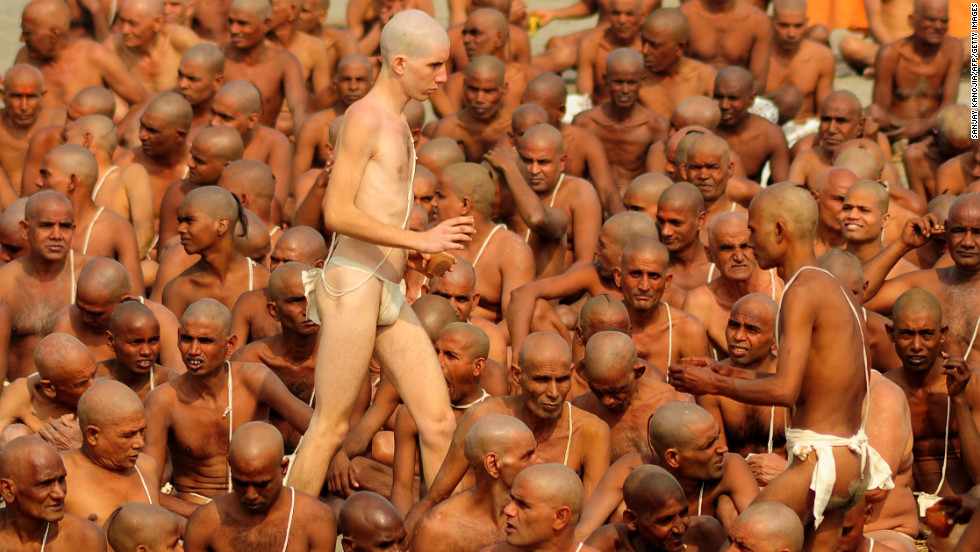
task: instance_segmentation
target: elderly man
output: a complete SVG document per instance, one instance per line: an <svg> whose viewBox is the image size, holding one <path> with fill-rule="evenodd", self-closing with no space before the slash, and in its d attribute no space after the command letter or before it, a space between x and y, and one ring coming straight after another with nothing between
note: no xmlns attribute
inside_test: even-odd
<svg viewBox="0 0 980 552"><path fill-rule="evenodd" d="M605 84L608 89L608 100L592 109L576 115L573 124L586 128L595 134L603 145L609 157L618 190L621 194L630 181L644 172L644 161L646 152L652 144L665 138L668 131L667 121L660 115L638 103L640 89L644 76L644 61L642 55L633 49L619 48L610 53L605 61ZM635 0L622 0L630 3Z"/></svg>
<svg viewBox="0 0 980 552"><path fill-rule="evenodd" d="M96 373L96 362L90 351L76 339L65 334L54 333L39 341L33 353L33 363L36 367L37 373L13 381L0 396L0 433L15 423L23 424L32 432L38 432L43 425L66 414L75 414L80 397L92 383Z"/></svg>
<svg viewBox="0 0 980 552"><path fill-rule="evenodd" d="M84 393L78 403L77 416L82 436L81 448L63 453L62 457L67 471L66 482L73 491L65 499L65 511L101 524L105 524L111 513L121 505L133 502L158 504L158 486L153 478L158 469L152 457L141 454L146 420L142 402L136 393L120 382L102 380L96 383Z"/></svg>
<svg viewBox="0 0 980 552"><path fill-rule="evenodd" d="M106 551L106 540L98 526L83 518L65 512L66 487L65 482L65 466L55 450L41 439L29 435L14 440L7 444L0 453L0 494L6 503L4 524L0 529L0 546L5 550L17 551L42 550L49 552L66 552L80 550L102 552Z"/></svg>
<svg viewBox="0 0 980 552"><path fill-rule="evenodd" d="M592 533L585 542L601 552L630 552L641 550L656 552L713 552L718 550L725 537L724 529L717 520L710 516L691 516L690 508L683 489L676 479L665 470L656 466L642 466L637 468L628 476L623 484L623 498L626 508L623 512L623 523L605 525Z"/></svg>
<svg viewBox="0 0 980 552"><path fill-rule="evenodd" d="M227 308L211 298L191 304L181 319L180 345L187 371L150 393L146 402L147 414L146 453L157 461L158 469L153 481L161 485L168 449L173 469L175 496L161 495L163 505L181 515L189 515L200 505L232 489L232 477L223 455L227 453L232 432L247 422L266 419L271 407L299 431L306 431L313 409L293 396L270 370L261 364L229 362L228 357L238 339L229 333L231 317Z"/></svg>
<svg viewBox="0 0 980 552"><path fill-rule="evenodd" d="M177 319L167 308L160 304L146 299L139 301L139 296L133 296L130 291L129 279L124 267L114 260L102 257L92 260L79 275L75 302L60 312L54 322L54 331L73 335L88 346L99 363L113 357L106 335L110 318L116 308L126 301L140 302L153 313L158 322L158 352L161 364L178 369L183 365L177 346Z"/></svg>
<svg viewBox="0 0 980 552"><path fill-rule="evenodd" d="M148 504L128 503L116 509L111 515L104 527L107 541L115 552L140 552L144 550L164 550L168 552L180 552L181 526L176 517L163 507Z"/></svg>
<svg viewBox="0 0 980 552"><path fill-rule="evenodd" d="M865 119L860 102L854 94L845 90L839 90L828 94L820 105L819 112L820 123L813 146L797 154L790 165L788 179L790 181L802 184L810 190L815 188L818 177L823 170L830 167L840 145L849 140L860 138L863 134Z"/></svg>
<svg viewBox="0 0 980 552"><path fill-rule="evenodd" d="M120 4L117 20L120 30L112 35L105 43L108 48L121 59L128 71L152 94L174 88L178 82L178 68L182 56L186 50L200 41L196 34L188 28L179 25L167 24L164 20L164 6L162 0L125 0Z"/></svg>
<svg viewBox="0 0 980 552"><path fill-rule="evenodd" d="M34 351L40 339L51 332L58 312L75 302L77 276L91 258L74 252L71 248L72 237L75 229L75 218L71 203L66 197L55 191L43 190L28 198L25 209L25 220L20 222L21 232L26 234L30 252L0 267L0 300L11 308L12 322L7 379L11 381L34 373Z"/></svg>
<svg viewBox="0 0 980 552"><path fill-rule="evenodd" d="M475 476L475 487L446 500L435 507L419 521L410 547L417 550L475 552L505 540L506 534L501 527L505 507L510 499L509 493L518 474L532 463L536 444L533 433L517 418L499 414L490 414L477 421L466 436L464 453Z"/></svg>
<svg viewBox="0 0 980 552"><path fill-rule="evenodd" d="M106 86L128 103L132 112L132 107L145 102L149 97L147 90L127 69L121 60L105 46L84 38L72 38L69 32L71 14L67 6L59 0L33 0L24 8L21 25L25 46L18 52L15 62L33 65L41 71L48 91L42 99L42 105L66 108L77 92L89 86Z"/></svg>
<svg viewBox="0 0 980 552"><path fill-rule="evenodd" d="M301 552L314 551L328 552L335 549L337 532L333 514L329 507L315 497L285 486L282 481L287 468L288 460L283 459L283 443L281 435L273 426L262 422L249 422L235 431L228 448L228 457L233 492L218 498L197 510L189 519L184 537L185 551L192 552L229 549L278 550L281 534L282 549Z"/></svg>
<svg viewBox="0 0 980 552"><path fill-rule="evenodd" d="M12 66L4 75L4 88L1 94L4 106L0 113L0 119L3 123L0 127L0 166L6 174L15 193L19 190L21 183L21 176L31 139L37 130L50 125L59 125L63 123L65 114L61 109L42 106L42 99L46 93L43 76L36 67L26 64ZM6 208L10 203L4 202Z"/></svg>
<svg viewBox="0 0 980 552"><path fill-rule="evenodd" d="M121 382L137 393L141 400L145 400L149 392L166 382L177 374L168 367L157 363L161 348L161 332L159 320L151 309L137 301L126 301L113 308L105 334L106 344L114 356L100 363L98 376ZM180 362L177 368L182 368L184 363Z"/></svg>
<svg viewBox="0 0 980 552"><path fill-rule="evenodd" d="M759 269L752 250L748 243L750 234L746 217L739 213L721 213L708 224L708 257L718 271L718 277L710 280L708 284L690 290L685 297L682 309L701 320L705 327L710 343L715 350L725 354L729 353L726 335L730 312L735 302L749 294L757 293L767 295L777 302L781 296L783 282L777 279L774 272Z"/></svg>
<svg viewBox="0 0 980 552"><path fill-rule="evenodd" d="M610 427L611 462L629 453L652 453L646 435L647 421L663 405L670 402L692 400L689 396L675 391L661 379L654 379L656 375L644 377L646 368L638 359L635 345L627 333L616 331L600 331L591 336L586 343L584 360L581 373L591 390L573 400L573 405L598 416Z"/></svg>

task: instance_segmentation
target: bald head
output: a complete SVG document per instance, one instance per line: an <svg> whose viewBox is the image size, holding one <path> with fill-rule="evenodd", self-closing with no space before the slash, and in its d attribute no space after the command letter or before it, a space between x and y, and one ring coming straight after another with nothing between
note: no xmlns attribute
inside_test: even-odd
<svg viewBox="0 0 980 552"><path fill-rule="evenodd" d="M718 247L718 242L722 236L728 235L737 232L744 232L748 231L748 219L744 214L728 211L715 216L708 224L708 245L711 247Z"/></svg>
<svg viewBox="0 0 980 552"><path fill-rule="evenodd" d="M860 101L855 94L847 90L836 90L826 96L821 104L820 109L821 114L832 105L843 107L846 114L853 117L859 117L862 110Z"/></svg>
<svg viewBox="0 0 980 552"><path fill-rule="evenodd" d="M409 128L414 130L417 129L421 129L425 121L425 112L423 104L417 100L411 99L406 105L403 111L406 117ZM372 76L373 74L373 65L372 67Z"/></svg>
<svg viewBox="0 0 980 552"><path fill-rule="evenodd" d="M512 128L515 134L523 135L525 131L533 126L540 124L545 124L549 123L547 111L539 105L534 103L526 103L515 109L512 118Z"/></svg>
<svg viewBox="0 0 980 552"><path fill-rule="evenodd" d="M530 81L522 96L521 103L534 103L540 105L548 114L550 124L557 125L564 114L567 92L564 81L561 77L554 73L548 72L543 72Z"/></svg>
<svg viewBox="0 0 980 552"><path fill-rule="evenodd" d="M241 11L255 15L263 19L268 19L271 15L271 5L269 0L234 0L231 5L229 11Z"/></svg>
<svg viewBox="0 0 980 552"><path fill-rule="evenodd" d="M246 117L261 114L262 108L262 99L260 91L254 84L247 80L239 79L224 84L218 91L215 96L215 101L219 98L227 98L231 100L235 106L237 111Z"/></svg>
<svg viewBox="0 0 980 552"><path fill-rule="evenodd" d="M95 359L88 347L72 335L61 333L51 333L40 341L34 351L34 360L37 371L42 380L57 382L61 380L65 374L95 363Z"/></svg>
<svg viewBox="0 0 980 552"><path fill-rule="evenodd" d="M949 145L956 144L968 144L970 140L970 110L967 106L960 104L952 104L941 109L937 117L937 125L936 127L938 135L942 141Z"/></svg>
<svg viewBox="0 0 980 552"><path fill-rule="evenodd" d="M44 163L57 168L64 174L70 176L74 181L80 194L90 195L91 191L98 179L99 173L98 163L91 151L81 145L65 144L54 148L45 155Z"/></svg>
<svg viewBox="0 0 980 552"><path fill-rule="evenodd" d="M947 194L941 194L932 198L927 205L927 213L936 217L939 223L944 225L948 219L950 209L958 196Z"/></svg>
<svg viewBox="0 0 980 552"><path fill-rule="evenodd" d="M287 262L282 264L272 271L269 282L269 294L272 301L278 303L283 297L284 290L287 286L298 282L302 289L303 275L304 272L313 269L310 265L297 262Z"/></svg>
<svg viewBox="0 0 980 552"><path fill-rule="evenodd" d="M889 204L889 199L888 190L881 184L872 180L859 180L852 185L845 196L845 203L848 203L848 197L852 197L857 194L866 194L872 198L875 206L879 211L879 215L882 216L888 212Z"/></svg>
<svg viewBox="0 0 980 552"><path fill-rule="evenodd" d="M59 0L33 0L23 9L22 20L30 19L38 24L40 28L59 30L65 37L70 28L71 18L71 14L67 5Z"/></svg>
<svg viewBox="0 0 980 552"><path fill-rule="evenodd" d="M239 254L249 258L260 265L264 263L271 250L271 237L263 220L254 211L247 209L242 209L242 216L239 220L233 238L233 248Z"/></svg>
<svg viewBox="0 0 980 552"><path fill-rule="evenodd" d="M81 144L82 142L73 140L81 138L84 142L88 142L87 147L100 151L111 158L119 144L119 135L116 125L110 118L100 115L89 115L76 120L66 128L66 135L68 143Z"/></svg>
<svg viewBox="0 0 980 552"><path fill-rule="evenodd" d="M522 421L515 417L501 414L491 413L478 419L469 430L464 441L464 453L472 468L477 471L482 470L485 457L490 454L500 455L517 441L530 439L533 444L535 440L533 433Z"/></svg>
<svg viewBox="0 0 980 552"><path fill-rule="evenodd" d="M107 541L115 552L137 552L138 547L142 550L158 550L167 548L170 544L167 539L173 537L175 543L180 535L180 528L176 517L168 510L157 505L130 502L116 509L107 520L105 528Z"/></svg>
<svg viewBox="0 0 980 552"><path fill-rule="evenodd" d="M883 169L881 164L873 153L860 147L846 147L851 142L846 142L839 147L833 163L834 167L847 169L853 173L858 179L865 180L876 180L880 179Z"/></svg>
<svg viewBox="0 0 980 552"><path fill-rule="evenodd" d="M471 360L476 359L488 359L490 348L490 341L487 333L477 326L466 322L453 321L447 324L438 334L440 337L447 336L453 336L458 338L462 338L463 343L461 345L463 350Z"/></svg>
<svg viewBox="0 0 980 552"><path fill-rule="evenodd" d="M627 477L623 485L623 499L628 509L639 518L643 518L659 509L665 502L671 499L686 501L683 489L675 478L664 469L658 466L644 464L634 469Z"/></svg>
<svg viewBox="0 0 980 552"><path fill-rule="evenodd" d="M115 112L116 105L113 93L105 87L95 86L90 86L82 89L76 94L69 105L68 110L69 117L73 116L77 118L87 115L97 114L112 118Z"/></svg>
<svg viewBox="0 0 980 552"><path fill-rule="evenodd" d="M465 162L465 157L464 153L458 144L452 138L446 137L438 137L429 141L420 148L418 152L418 163L426 167L437 177L438 177L444 168L450 165Z"/></svg>
<svg viewBox="0 0 980 552"><path fill-rule="evenodd" d="M285 261L295 261L311 265L315 265L326 259L327 249L323 236L316 230L308 226L293 226L283 232L275 246L271 255L273 263Z"/></svg>
<svg viewBox="0 0 980 552"><path fill-rule="evenodd" d="M584 490L582 482L577 473L565 465L554 463L549 463L526 467L515 479L514 487L522 483L526 484L530 495L556 509L561 508L568 508L571 514L569 525L572 529L579 518L584 502Z"/></svg>
<svg viewBox="0 0 980 552"><path fill-rule="evenodd" d="M663 173L644 173L633 179L623 192L623 202L628 210L645 213L652 218L656 216L658 200L665 189L674 183L672 179Z"/></svg>
<svg viewBox="0 0 980 552"><path fill-rule="evenodd" d="M202 42L191 47L185 51L180 62L191 62L200 64L206 71L212 75L219 75L224 73L225 63L225 56L222 50L215 45L208 42Z"/></svg>
<svg viewBox="0 0 980 552"><path fill-rule="evenodd" d="M219 185L237 196L244 206L258 213L270 213L274 197L276 178L269 166L262 162L251 159L239 159L228 164L223 170L218 182Z"/></svg>
<svg viewBox="0 0 980 552"><path fill-rule="evenodd" d="M691 430L692 426L714 423L714 419L709 412L696 404L683 402L670 402L661 406L649 419L649 435L650 443L658 453L663 454L669 449L683 450L691 444L693 437Z"/></svg>
<svg viewBox="0 0 980 552"><path fill-rule="evenodd" d="M820 172L816 181L813 192L820 194L827 193L828 190L843 190L846 194L846 190L858 180L857 176L848 169L840 167L830 167Z"/></svg>
<svg viewBox="0 0 980 552"><path fill-rule="evenodd" d="M677 104L671 114L670 121L672 127L679 129L694 125L702 127L712 131L718 127L721 117L721 111L716 102L706 96L690 96Z"/></svg>
<svg viewBox="0 0 980 552"><path fill-rule="evenodd" d="M443 329L449 324L457 321L456 311L450 301L443 297L431 294L422 296L412 304L412 308L431 341L435 341Z"/></svg>
<svg viewBox="0 0 980 552"><path fill-rule="evenodd" d="M742 511L734 523L732 531L742 535L751 535L751 542L765 543L766 547L765 552L801 552L804 541L804 530L797 514L790 508L784 504L777 502L757 502Z"/></svg>
<svg viewBox="0 0 980 552"><path fill-rule="evenodd" d="M226 219L232 231L227 234L232 235L237 224L242 224L242 231L239 235L246 236L248 232L248 222L246 222L244 210L234 195L225 189L215 186L201 186L190 191L181 202L181 209L191 207L215 220Z"/></svg>
<svg viewBox="0 0 980 552"><path fill-rule="evenodd" d="M614 331L601 331L593 335L586 344L584 367L584 375L589 382L628 377L633 371L637 363L637 352L631 337L625 333Z"/></svg>
<svg viewBox="0 0 980 552"><path fill-rule="evenodd" d="M486 217L490 216L496 188L489 171L483 166L473 163L459 163L445 167L439 177L440 183L448 183L458 198L469 198L475 210Z"/></svg>
<svg viewBox="0 0 980 552"><path fill-rule="evenodd" d="M614 70L624 72L641 71L644 67L644 60L643 55L631 48L617 48L608 54L606 60L607 72Z"/></svg>
<svg viewBox="0 0 980 552"><path fill-rule="evenodd" d="M181 318L181 326L183 327L193 322L204 321L216 321L220 323L221 330L215 338L219 341L223 341L227 339L230 334L231 324L231 312L226 306L216 300L209 298L197 300L186 308Z"/></svg>
<svg viewBox="0 0 980 552"><path fill-rule="evenodd" d="M692 184L687 182L676 182L665 190L661 195L658 202L658 211L668 205L672 205L683 206L683 208L695 215L699 214L705 210L704 197L698 188Z"/></svg>
<svg viewBox="0 0 980 552"><path fill-rule="evenodd" d="M454 286L463 286L472 292L474 290L476 275L473 266L467 261L461 258L457 258L457 262L453 266L453 270L446 272L440 276L435 276L430 279L430 288L435 290L439 283L444 282Z"/></svg>
<svg viewBox="0 0 980 552"><path fill-rule="evenodd" d="M471 12L467 18L467 22L476 25L483 27L489 32L494 34L499 33L503 34L504 38L509 37L509 24L506 15L500 10L490 7L482 7Z"/></svg>
<svg viewBox="0 0 980 552"><path fill-rule="evenodd" d="M24 215L26 222L31 223L35 223L41 212L51 208L56 205L60 207L66 208L71 211L73 208L71 202L65 195L53 190L40 190L29 197L26 201Z"/></svg>
<svg viewBox="0 0 980 552"><path fill-rule="evenodd" d="M124 266L114 259L107 257L96 257L86 265L79 276L77 284L77 295L91 302L95 297L114 305L120 304L130 292L131 288L130 279Z"/></svg>
<svg viewBox="0 0 980 552"><path fill-rule="evenodd" d="M622 301L607 294L591 297L583 306L579 316L579 324L582 334L582 339L587 342L597 332L610 330L628 333L630 326L629 313Z"/></svg>
<svg viewBox="0 0 980 552"><path fill-rule="evenodd" d="M852 253L843 249L833 248L822 254L818 259L818 263L820 267L826 270L843 282L847 288L853 292L862 289L864 283L863 276L863 266L859 259Z"/></svg>
<svg viewBox="0 0 980 552"><path fill-rule="evenodd" d="M137 394L125 384L113 380L103 379L96 382L87 390L83 393L77 407L77 414L80 428L86 436L90 425L105 433L110 432L120 420L142 414L144 410L143 403Z"/></svg>
<svg viewBox="0 0 980 552"><path fill-rule="evenodd" d="M438 49L448 47L449 39L444 28L437 21L421 10L410 9L396 13L382 29L380 41L380 49L383 65L390 67L396 58L400 57L415 60L429 56Z"/></svg>
<svg viewBox="0 0 980 552"><path fill-rule="evenodd" d="M484 55L474 57L465 70L465 79L468 83L470 79L487 77L495 79L498 87L502 87L504 83L505 71L504 63L494 56Z"/></svg>
<svg viewBox="0 0 980 552"><path fill-rule="evenodd" d="M637 257L643 256L663 262L665 267L669 259L669 253L665 246L658 240L652 237L641 237L630 242L623 248L621 265L625 271L628 264Z"/></svg>
<svg viewBox="0 0 980 552"><path fill-rule="evenodd" d="M110 317L108 325L108 331L113 334L118 335L123 329L147 323L154 325L159 329L159 322L153 311L138 301L124 301L114 308Z"/></svg>
<svg viewBox="0 0 980 552"><path fill-rule="evenodd" d="M912 314L927 313L936 317L938 324L941 328L943 321L942 306L933 294L920 288L913 288L903 293L893 304L891 320L896 325L901 315L908 313Z"/></svg>
<svg viewBox="0 0 980 552"><path fill-rule="evenodd" d="M244 144L239 133L232 128L227 126L213 126L202 129L195 137L192 146L210 149L213 155L222 161L228 163L232 161L242 159L244 154Z"/></svg>
<svg viewBox="0 0 980 552"><path fill-rule="evenodd" d="M750 220L755 221L757 214L761 223L767 225L780 223L787 228L792 239L799 242L807 243L812 242L816 229L818 217L818 209L813 197L805 190L790 182L776 183L764 189L752 199L750 206Z"/></svg>
<svg viewBox="0 0 980 552"><path fill-rule="evenodd" d="M536 332L529 335L521 345L518 358L518 364L523 371L530 366L544 362L566 364L570 366L572 360L571 351L565 341L555 333Z"/></svg>
<svg viewBox="0 0 980 552"><path fill-rule="evenodd" d="M32 65L26 64L15 64L7 70L4 76L4 83L7 89L13 89L17 86L25 86L34 85L38 86L38 91L43 90L43 76L39 69Z"/></svg>
<svg viewBox="0 0 980 552"><path fill-rule="evenodd" d="M662 8L653 11L643 25L643 32L654 32L666 37L679 45L686 45L690 32L689 23L686 17L679 9L673 8Z"/></svg>
<svg viewBox="0 0 980 552"><path fill-rule="evenodd" d="M339 513L338 532L343 534L344 547L345 551L352 550L351 543L355 545L375 532L392 530L392 528L403 528L403 523L400 514L389 501L377 493L366 491L353 493L345 502Z"/></svg>
<svg viewBox="0 0 980 552"><path fill-rule="evenodd" d="M773 9L775 13L806 13L807 9L807 4L806 0L776 0L773 3Z"/></svg>
<svg viewBox="0 0 980 552"><path fill-rule="evenodd" d="M189 130L193 120L193 109L186 99L182 95L172 92L163 92L148 104L144 114L152 114L160 116L163 120L177 130L185 132ZM198 136L199 136L210 129L205 128Z"/></svg>
<svg viewBox="0 0 980 552"><path fill-rule="evenodd" d="M525 133L521 142L522 146L530 147L531 144L540 145L546 145L556 150L559 155L564 152L563 141L560 131L549 124L537 124L528 129Z"/></svg>
<svg viewBox="0 0 980 552"><path fill-rule="evenodd" d="M229 445L228 460L233 471L242 470L247 466L253 469L274 469L283 463L284 445L282 436L276 427L266 422L255 421L247 423L235 430Z"/></svg>
<svg viewBox="0 0 980 552"><path fill-rule="evenodd" d="M732 66L724 67L716 75L714 86L717 95L719 88L725 88L736 93L740 96L748 96L752 95L753 87L753 76L748 70L740 66Z"/></svg>
<svg viewBox="0 0 980 552"><path fill-rule="evenodd" d="M63 466L60 456L51 445L39 437L32 435L15 438L0 450L0 479L11 480L20 485L33 485L34 481L24 481L25 477L30 478L38 466L47 466L53 464ZM4 496L9 500L11 496Z"/></svg>
<svg viewBox="0 0 980 552"><path fill-rule="evenodd" d="M730 148L727 142L723 139L715 135L709 134L697 136L688 149L687 156L688 160L693 155L702 155L716 157L720 160L719 164L726 167L730 162ZM680 158L680 153L677 157Z"/></svg>

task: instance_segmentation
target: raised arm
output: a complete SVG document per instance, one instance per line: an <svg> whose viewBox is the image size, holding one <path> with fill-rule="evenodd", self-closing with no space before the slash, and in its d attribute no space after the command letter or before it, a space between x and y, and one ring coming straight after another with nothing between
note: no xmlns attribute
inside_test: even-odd
<svg viewBox="0 0 980 552"><path fill-rule="evenodd" d="M259 401L267 405L284 419L298 432L305 433L308 428L314 411L308 404L294 396L280 379L266 365L255 363L243 363L244 380L253 387Z"/></svg>
<svg viewBox="0 0 980 552"><path fill-rule="evenodd" d="M547 208L537 195L530 187L520 168L520 156L513 148L498 146L485 155L485 159L489 164L503 175L502 179L514 198L515 205L521 217L528 226L532 232L546 240L560 240L564 235L568 225L568 218L562 211L552 208Z"/></svg>
<svg viewBox="0 0 980 552"><path fill-rule="evenodd" d="M573 268L564 273L532 282L522 286L513 291L511 298L510 308L507 313L506 318L511 337L511 343L514 350L519 350L520 345L530 332L530 328L537 299L549 300L561 298L590 289L590 278L595 276L596 269L591 265L581 265Z"/></svg>
<svg viewBox="0 0 980 552"><path fill-rule="evenodd" d="M623 484L632 470L644 463L641 455L634 453L624 456L611 465L602 477L587 501L579 521L575 529L576 540L583 540L594 531L604 524L611 514L614 513L623 499Z"/></svg>

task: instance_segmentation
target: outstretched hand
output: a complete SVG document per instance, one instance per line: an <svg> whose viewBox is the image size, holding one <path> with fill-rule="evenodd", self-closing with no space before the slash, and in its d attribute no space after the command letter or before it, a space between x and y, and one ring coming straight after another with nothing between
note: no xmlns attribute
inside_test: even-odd
<svg viewBox="0 0 980 552"><path fill-rule="evenodd" d="M678 364L673 364L668 367L668 375L667 380L677 391L694 395L700 395L711 394L711 381L716 376L711 366L714 361L710 359L700 358L691 358L689 359L681 359Z"/></svg>
<svg viewBox="0 0 980 552"><path fill-rule="evenodd" d="M912 248L918 248L927 244L933 235L944 233L944 227L933 214L928 214L922 217L913 218L908 220L903 228L901 236L902 242Z"/></svg>
<svg viewBox="0 0 980 552"><path fill-rule="evenodd" d="M419 239L416 249L421 253L440 253L445 251L460 250L464 248L464 243L472 240L472 235L475 231L472 217L457 217L445 221L426 231L419 233Z"/></svg>

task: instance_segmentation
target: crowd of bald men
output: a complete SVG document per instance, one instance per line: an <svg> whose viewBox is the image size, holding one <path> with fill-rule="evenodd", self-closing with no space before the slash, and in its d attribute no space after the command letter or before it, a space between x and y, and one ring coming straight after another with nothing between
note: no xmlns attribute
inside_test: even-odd
<svg viewBox="0 0 980 552"><path fill-rule="evenodd" d="M327 25L328 0L29 0L21 16L21 49L3 76L0 147L0 551L333 550L636 552L966 551L980 548L980 379L971 376L980 356L980 141L971 138L970 110L956 101L967 49L961 0L869 1L864 23L833 25L813 0L697 0L662 8L660 0L599 0L549 10L517 0L449 0L449 57L430 69L443 74L427 103L411 100L403 112L416 149L407 227L419 232L455 217L470 217L473 230L447 273L405 275L406 297L438 357L457 425L442 463L428 466L425 427L403 405L390 370L374 356L344 438L318 494L286 485L295 452L313 421L321 320L310 311L312 283L332 252L324 205L344 115L379 79L383 27L402 10L436 13L431 0L350 0L344 27ZM828 452L816 445L802 453L792 433L836 417L867 436L853 485L838 459L838 486L817 468L796 497L778 493L801 465ZM818 316L781 306L783 294L809 264L835 277L846 299L804 275L799 282ZM530 49L534 28L598 13L596 27L551 38L541 52ZM738 383L784 377L790 363L805 364L794 390L754 395ZM834 76L851 70L875 81L871 99L834 87ZM831 350L864 367L864 375L841 388L827 387L840 363ZM854 335L827 340L828 325L848 326L856 318ZM873 486L864 459L887 472Z"/></svg>

